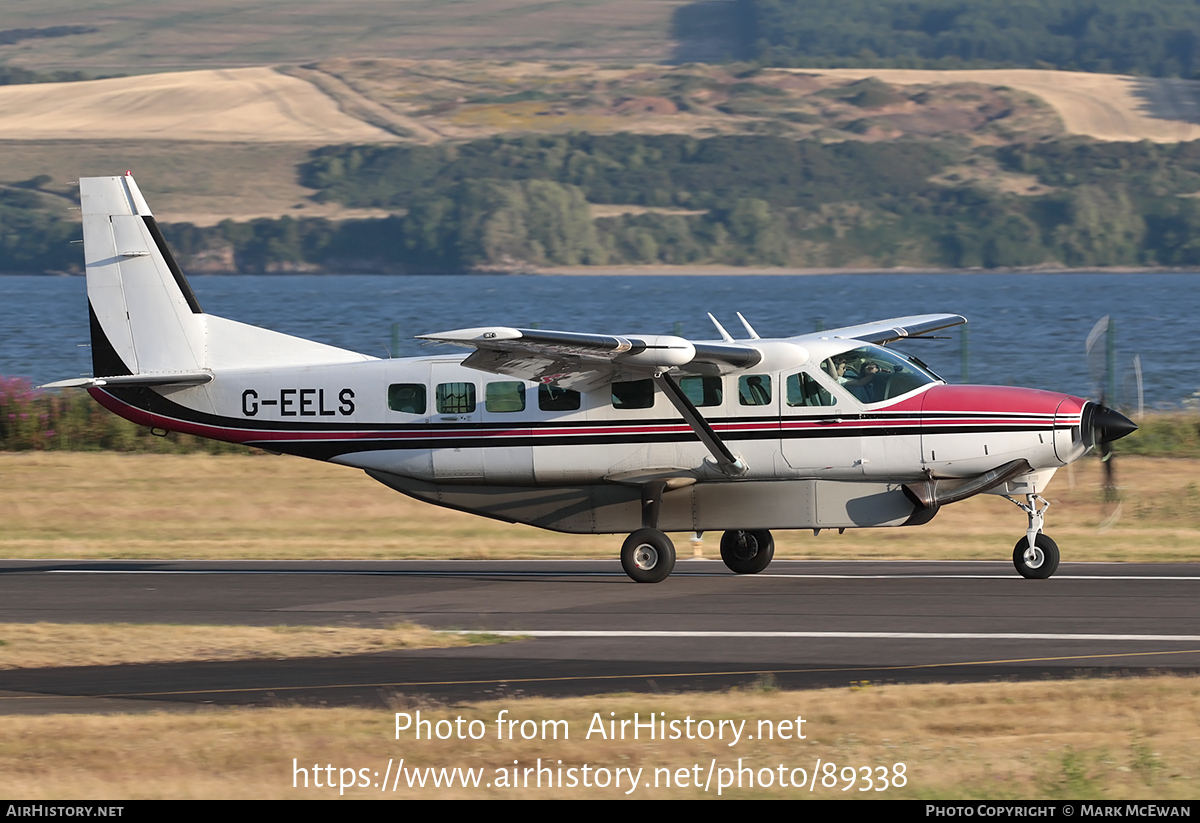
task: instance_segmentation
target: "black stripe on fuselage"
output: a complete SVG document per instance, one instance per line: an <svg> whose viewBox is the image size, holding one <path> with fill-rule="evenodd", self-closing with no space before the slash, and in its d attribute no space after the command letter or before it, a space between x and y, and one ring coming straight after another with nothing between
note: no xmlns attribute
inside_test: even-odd
<svg viewBox="0 0 1200 823"><path fill-rule="evenodd" d="M338 455L365 451L442 449L451 448L489 449L586 445L639 445L698 441L696 435L679 420L592 421L510 424L436 424L416 426L333 424L276 423L272 421L246 421L195 411L165 398L146 387L107 387L104 391L125 404L176 421L220 429L229 435L226 439L280 452L327 460ZM736 421L727 419L714 421L726 441L795 440L1021 432L1053 432L1053 421L1021 423L950 425L915 423L907 425L861 425L873 418L863 415L860 419L822 427L781 429L776 427L739 431L724 428ZM330 435L327 439L315 436L296 440L253 437L254 432ZM671 426L676 430L662 432L638 431L636 427ZM503 435L491 432L538 428L538 432ZM631 430L590 434L587 430L621 427ZM757 417L740 420L760 424L774 419ZM381 437L384 433L407 434L403 437ZM421 437L424 432L441 436Z"/></svg>

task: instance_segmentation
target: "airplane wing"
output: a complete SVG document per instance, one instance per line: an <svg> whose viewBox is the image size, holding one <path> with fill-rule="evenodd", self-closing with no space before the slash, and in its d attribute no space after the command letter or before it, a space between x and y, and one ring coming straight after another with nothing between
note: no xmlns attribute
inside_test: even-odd
<svg viewBox="0 0 1200 823"><path fill-rule="evenodd" d="M694 342L672 335L620 336L500 327L486 327L420 335L418 339L476 349L464 362L466 366L488 372L585 390L616 381L640 379L670 368L696 374L724 374L752 367L762 360L762 353L750 343L720 343Z"/></svg>
<svg viewBox="0 0 1200 823"><path fill-rule="evenodd" d="M919 337L944 328L966 323L966 318L955 314L931 314L896 318L821 332L821 336L838 338L855 339L882 345L896 340Z"/></svg>

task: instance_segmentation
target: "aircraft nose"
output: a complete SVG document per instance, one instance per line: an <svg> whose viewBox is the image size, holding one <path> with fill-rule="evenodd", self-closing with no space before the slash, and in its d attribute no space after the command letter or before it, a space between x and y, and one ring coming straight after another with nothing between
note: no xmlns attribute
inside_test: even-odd
<svg viewBox="0 0 1200 823"><path fill-rule="evenodd" d="M1125 436L1137 430L1138 426L1122 414L1108 407L1095 403L1088 403L1084 413L1083 426L1085 431L1091 432L1092 444L1098 444L1112 442Z"/></svg>

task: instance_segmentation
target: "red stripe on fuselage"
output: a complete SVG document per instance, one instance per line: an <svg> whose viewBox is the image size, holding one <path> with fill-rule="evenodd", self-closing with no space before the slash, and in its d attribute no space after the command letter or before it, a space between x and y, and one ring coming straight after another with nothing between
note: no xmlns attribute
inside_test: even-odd
<svg viewBox="0 0 1200 823"><path fill-rule="evenodd" d="M1003 387L935 386L916 398L907 398L896 405L867 412L886 416L861 418L855 413L838 420L801 417L767 418L759 421L712 422L713 429L730 437L744 432L814 430L844 432L848 437L861 430L955 426L976 428L1015 427L1051 430L1055 424L1055 409L1061 407L1057 423L1064 425L1064 413L1077 416L1086 400L1039 390ZM239 443L379 440L406 441L474 438L483 441L496 438L626 435L636 444L638 435L683 434L692 431L686 424L636 423L606 425L584 424L577 427L549 426L533 423L503 428L472 428L470 423L447 430L420 426L387 430L335 431L316 428L308 430L247 429L202 423L151 412L126 403L100 388L91 388L88 392L107 409L140 425L171 430L223 441ZM988 408L989 402L1001 407Z"/></svg>

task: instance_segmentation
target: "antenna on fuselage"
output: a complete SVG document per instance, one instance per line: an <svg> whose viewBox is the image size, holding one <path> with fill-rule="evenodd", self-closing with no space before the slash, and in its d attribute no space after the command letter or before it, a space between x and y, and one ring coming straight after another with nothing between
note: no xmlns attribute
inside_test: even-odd
<svg viewBox="0 0 1200 823"><path fill-rule="evenodd" d="M737 316L743 325L750 337L750 339L762 339L740 312L736 312Z"/></svg>
<svg viewBox="0 0 1200 823"><path fill-rule="evenodd" d="M710 311L707 315L714 325L724 341L729 342L734 342L734 339L717 320Z"/></svg>

